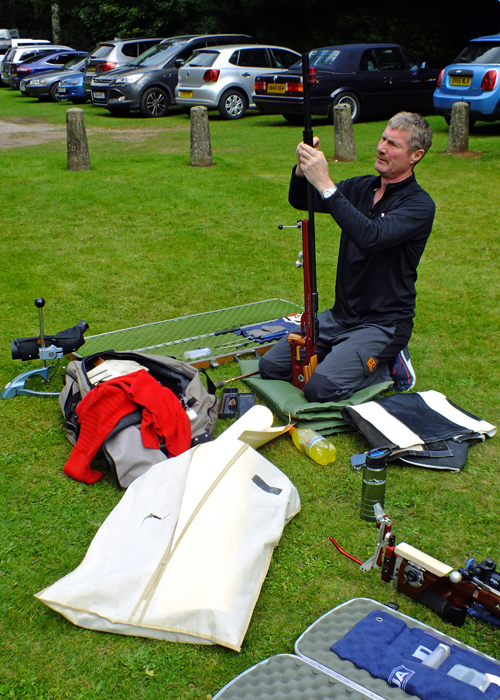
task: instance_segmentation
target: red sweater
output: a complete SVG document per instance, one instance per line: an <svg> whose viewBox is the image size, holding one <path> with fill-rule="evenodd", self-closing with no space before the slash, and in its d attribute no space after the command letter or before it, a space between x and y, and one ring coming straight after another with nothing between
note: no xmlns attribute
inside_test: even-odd
<svg viewBox="0 0 500 700"><path fill-rule="evenodd" d="M170 389L164 387L145 370L138 371L98 384L89 391L76 408L81 428L77 441L63 470L68 476L88 484L94 483L102 477L102 472L90 469L90 463L105 439L121 418L142 407L141 433L143 445L148 448L157 449L163 439L169 453L175 456L189 449L191 442L191 430L189 420L181 403Z"/></svg>

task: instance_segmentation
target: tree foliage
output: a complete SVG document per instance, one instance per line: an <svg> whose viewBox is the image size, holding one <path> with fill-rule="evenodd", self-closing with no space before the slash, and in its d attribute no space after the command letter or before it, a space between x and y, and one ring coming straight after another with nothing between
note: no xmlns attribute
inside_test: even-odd
<svg viewBox="0 0 500 700"><path fill-rule="evenodd" d="M97 0L59 0L63 42L78 48L92 49L97 42L119 36L170 36L201 33L234 32L251 34L259 41L288 46L302 52L323 45L373 41L401 43L437 68L453 60L470 38L500 31L500 3L496 0L483 0L479 8L471 8L470 2L462 0L440 2L424 0L400 8L387 0L380 0L375 4L370 0L358 0L355 4L331 0L218 0ZM2 25L8 28L19 28L22 37L51 38L51 0L3 0Z"/></svg>

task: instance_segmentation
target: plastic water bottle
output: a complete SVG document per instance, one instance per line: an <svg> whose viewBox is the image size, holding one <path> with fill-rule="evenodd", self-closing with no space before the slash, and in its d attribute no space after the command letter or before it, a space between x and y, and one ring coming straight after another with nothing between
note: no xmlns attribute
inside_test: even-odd
<svg viewBox="0 0 500 700"><path fill-rule="evenodd" d="M183 356L185 361L194 361L205 358L211 356L212 352L211 348L206 347L204 348L198 348L194 350L185 351Z"/></svg>
<svg viewBox="0 0 500 700"><path fill-rule="evenodd" d="M384 503L386 483L386 464L387 458L390 454L390 449L380 449L376 448L367 452L365 456L365 462L363 470L363 475L361 505L360 514L361 519L371 522L376 522L376 516L374 507L377 502L383 507Z"/></svg>
<svg viewBox="0 0 500 700"><path fill-rule="evenodd" d="M336 456L336 448L331 442L311 429L303 428L291 428L290 432L294 445L302 452L306 454L319 464L325 466L335 460Z"/></svg>

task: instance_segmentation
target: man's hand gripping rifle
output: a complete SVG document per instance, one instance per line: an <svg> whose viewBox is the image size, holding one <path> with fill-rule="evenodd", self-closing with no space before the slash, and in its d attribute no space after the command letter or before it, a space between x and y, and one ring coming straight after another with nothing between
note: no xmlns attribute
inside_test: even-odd
<svg viewBox="0 0 500 700"><path fill-rule="evenodd" d="M296 263L297 267L303 267L304 277L304 311L301 318L301 333L292 333L287 337L291 348L293 385L302 389L312 374L317 365L316 346L318 339L318 322L317 318L318 304L316 273L315 236L314 218L313 191L312 186L308 181L307 186L308 210L308 219L297 221L297 228L302 229L302 253ZM313 135L311 118L309 86L316 82L315 69L309 67L309 54L302 54L303 101L304 107L304 121L303 142L313 147Z"/></svg>

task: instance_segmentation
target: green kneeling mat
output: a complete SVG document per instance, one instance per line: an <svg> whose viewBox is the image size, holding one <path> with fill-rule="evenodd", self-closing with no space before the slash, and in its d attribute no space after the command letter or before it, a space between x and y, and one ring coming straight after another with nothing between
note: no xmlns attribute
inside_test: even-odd
<svg viewBox="0 0 500 700"><path fill-rule="evenodd" d="M307 401L302 390L287 382L279 380L265 380L256 375L244 379L258 395L262 397L273 411L285 422L290 419L300 428L306 427L324 434L330 434L348 431L353 429L345 421L341 414L341 409L347 406L357 405L369 401L393 385L392 381L379 383L356 392L349 398L339 402L315 403ZM257 370L259 361L256 357L248 360L237 360L242 374L250 373Z"/></svg>

